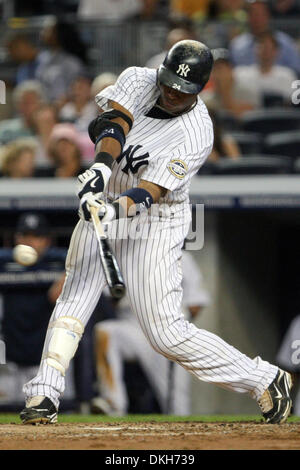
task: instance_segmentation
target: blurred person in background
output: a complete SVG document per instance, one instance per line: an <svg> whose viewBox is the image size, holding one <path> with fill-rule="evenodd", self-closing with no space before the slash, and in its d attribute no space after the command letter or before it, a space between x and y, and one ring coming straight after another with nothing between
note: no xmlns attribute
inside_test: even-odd
<svg viewBox="0 0 300 470"><path fill-rule="evenodd" d="M245 0L211 0L209 6L209 19L213 19L219 21L235 21L245 23L247 19L247 15L244 8L245 4Z"/></svg>
<svg viewBox="0 0 300 470"><path fill-rule="evenodd" d="M75 177L84 171L84 167L82 165L82 151L80 137L79 133L73 125L68 123L61 123L54 126L49 138L48 152L53 165L52 173L54 177L65 178Z"/></svg>
<svg viewBox="0 0 300 470"><path fill-rule="evenodd" d="M300 7L299 0L271 0L270 5L272 17L281 19L282 17L292 18L296 15L300 15Z"/></svg>
<svg viewBox="0 0 300 470"><path fill-rule="evenodd" d="M36 149L36 145L34 141L30 139L18 139L14 141L1 148L0 155L1 172L2 176L10 178L29 178L35 176L35 167Z"/></svg>
<svg viewBox="0 0 300 470"><path fill-rule="evenodd" d="M231 113L236 119L246 112L255 108L252 103L247 101L244 96L238 95L237 92L234 76L234 69L230 61L228 50L220 48L213 51L214 59L214 63L209 82L201 93L201 98L210 109L227 111L230 115Z"/></svg>
<svg viewBox="0 0 300 470"><path fill-rule="evenodd" d="M141 19L151 19L155 12L157 0L80 0L79 2L77 14L80 21L95 20L102 22L102 26L96 29L94 41L100 44L97 51L97 60L100 61L102 69L107 70L113 70L116 66L119 68L125 68L131 60L130 56L132 48L130 39L131 33L127 39L126 34L127 29L124 30L124 24Z"/></svg>
<svg viewBox="0 0 300 470"><path fill-rule="evenodd" d="M94 99L92 99L91 90L91 81L89 77L85 76L80 76L75 79L70 88L69 97L68 102L60 109L59 116L60 121L69 122L73 123L78 130L83 132L87 132L89 123L95 118L98 113L96 104Z"/></svg>
<svg viewBox="0 0 300 470"><path fill-rule="evenodd" d="M49 104L42 104L36 111L33 116L34 127L35 131L35 138L37 142L36 160L37 164L49 164L50 162L48 153L49 139L52 131L54 127L58 122L57 110L53 105Z"/></svg>
<svg viewBox="0 0 300 470"><path fill-rule="evenodd" d="M214 134L214 142L213 146L212 151L207 160L211 162L215 162L222 158L237 159L241 157L241 151L238 144L232 136L228 133L224 131L221 124L217 114L213 109L208 108L209 114L211 118L213 124Z"/></svg>
<svg viewBox="0 0 300 470"><path fill-rule="evenodd" d="M194 31L190 29L186 28L181 28L177 27L179 28L174 28L170 30L167 36L165 44L165 49L151 58L146 62L145 66L149 68L158 68L163 62L169 49L176 43L179 41L187 39L196 40L196 35Z"/></svg>
<svg viewBox="0 0 300 470"><path fill-rule="evenodd" d="M99 93L105 88L109 86L114 85L117 79L117 75L114 74L110 72L104 72L95 77L91 85L91 96L94 97Z"/></svg>
<svg viewBox="0 0 300 470"><path fill-rule="evenodd" d="M7 37L5 43L9 55L12 60L18 64L18 67L15 80L17 85L26 80L36 80L36 72L40 61L41 53L39 49L32 39L26 33L14 32Z"/></svg>
<svg viewBox="0 0 300 470"><path fill-rule="evenodd" d="M189 18L193 20L202 20L207 17L211 0L170 0L170 14L171 18L177 18L184 17Z"/></svg>
<svg viewBox="0 0 300 470"><path fill-rule="evenodd" d="M30 378L37 369L42 352L44 339L53 306L61 291L64 274L64 266L66 253L65 249L53 247L53 241L49 233L50 229L48 221L41 213L24 213L18 218L14 240L14 245L23 244L33 247L38 253L38 260L34 265L25 267L15 261L12 248L0 248L0 269L1 319L0 323L2 336L6 346L6 356L7 364L0 367L0 403L16 403L22 401L22 387L25 377Z"/></svg>
<svg viewBox="0 0 300 470"><path fill-rule="evenodd" d="M89 19L122 21L131 18L137 17L150 19L155 12L157 0L83 0L79 0L78 10L77 13L80 19L88 20Z"/></svg>
<svg viewBox="0 0 300 470"><path fill-rule="evenodd" d="M33 116L36 111L45 100L45 96L40 83L35 80L29 80L23 82L14 89L13 94L13 99L16 115L17 116L11 119L5 120L0 123L0 143L5 144L18 138L25 137L34 136L34 120Z"/></svg>
<svg viewBox="0 0 300 470"><path fill-rule="evenodd" d="M36 76L43 86L47 97L50 102L60 107L66 102L70 87L76 78L84 74L87 59L86 56L86 48L75 28L72 24L53 19L47 21L41 32L41 38L43 45L47 48L40 56L39 64L36 71Z"/></svg>
<svg viewBox="0 0 300 470"><path fill-rule="evenodd" d="M271 29L270 20L271 18L269 5L266 0L249 0L246 2L248 15L249 31L238 36L232 39L229 47L232 62L234 66L243 65L249 65L257 63L256 48L255 44L258 37ZM295 41L286 33L279 31L273 31L278 45L278 54L276 58L276 64L291 68L298 76L300 73L300 56Z"/></svg>
<svg viewBox="0 0 300 470"><path fill-rule="evenodd" d="M245 99L248 103L252 104L254 108L261 108L272 104L277 105L292 105L291 95L293 91L292 85L295 80L297 80L297 76L293 70L288 67L283 66L276 63L279 50L279 46L275 35L270 32L265 32L258 36L255 43L255 49L257 60L256 64L235 67L233 72L236 91L236 95L241 99Z"/></svg>
<svg viewBox="0 0 300 470"><path fill-rule="evenodd" d="M208 24L203 24L203 33L209 32L209 36L215 35L217 39L217 46L222 47L227 46L229 41L234 37L243 32L247 29L247 14L245 10L245 0L211 0L209 7L207 20Z"/></svg>

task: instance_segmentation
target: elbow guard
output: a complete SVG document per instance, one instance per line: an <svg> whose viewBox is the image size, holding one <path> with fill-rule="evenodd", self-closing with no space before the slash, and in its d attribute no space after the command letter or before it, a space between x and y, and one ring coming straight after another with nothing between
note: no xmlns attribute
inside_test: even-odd
<svg viewBox="0 0 300 470"><path fill-rule="evenodd" d="M117 123L108 120L99 116L89 124L88 132L91 139L94 142L95 146L104 138L107 137L116 139L120 144L122 151L125 141L125 134L122 126Z"/></svg>
<svg viewBox="0 0 300 470"><path fill-rule="evenodd" d="M116 139L120 144L122 152L125 141L125 135L123 127L119 124L113 121L113 119L120 118L124 120L128 125L130 130L133 123L130 117L124 113L118 110L113 109L103 113L90 122L88 129L88 132L91 139L96 145L102 138L108 137Z"/></svg>

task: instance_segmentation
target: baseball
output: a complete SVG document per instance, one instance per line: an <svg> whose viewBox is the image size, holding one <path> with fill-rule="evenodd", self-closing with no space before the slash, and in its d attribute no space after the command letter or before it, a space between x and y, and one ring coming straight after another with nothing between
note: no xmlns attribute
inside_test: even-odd
<svg viewBox="0 0 300 470"><path fill-rule="evenodd" d="M38 258L38 254L36 250L32 247L27 245L19 244L13 249L13 257L16 262L24 266L30 266L36 263Z"/></svg>

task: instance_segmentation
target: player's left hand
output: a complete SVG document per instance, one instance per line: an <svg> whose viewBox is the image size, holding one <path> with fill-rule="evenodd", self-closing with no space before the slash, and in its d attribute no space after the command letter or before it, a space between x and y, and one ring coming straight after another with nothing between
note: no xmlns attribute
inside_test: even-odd
<svg viewBox="0 0 300 470"><path fill-rule="evenodd" d="M100 220L104 224L110 223L111 221L115 219L116 213L114 208L112 204L107 203L101 199L102 193L95 194L91 193L88 193L81 198L79 212L79 216L82 220L89 221L91 220L91 216L89 208L91 206L98 208L98 212Z"/></svg>
<svg viewBox="0 0 300 470"><path fill-rule="evenodd" d="M113 205L109 203L103 203L99 210L99 216L102 224L107 224L114 220L116 217L116 213L115 209Z"/></svg>
<svg viewBox="0 0 300 470"><path fill-rule="evenodd" d="M103 193L99 193L95 194L91 192L88 192L81 197L80 201L79 212L78 211L79 216L82 220L89 221L91 220L91 216L89 208L91 206L95 207L99 209L104 205L105 205L105 203L101 198Z"/></svg>

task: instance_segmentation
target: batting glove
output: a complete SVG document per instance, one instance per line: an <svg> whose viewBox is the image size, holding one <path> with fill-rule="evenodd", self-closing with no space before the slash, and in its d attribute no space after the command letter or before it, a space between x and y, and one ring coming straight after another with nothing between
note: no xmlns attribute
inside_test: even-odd
<svg viewBox="0 0 300 470"><path fill-rule="evenodd" d="M89 208L89 206L92 206L100 209L105 204L103 200L101 200L102 194L103 193L93 194L92 192L88 192L81 197L80 202L79 213L78 211L79 216L82 220L89 221L91 220L91 216Z"/></svg>
<svg viewBox="0 0 300 470"><path fill-rule="evenodd" d="M91 220L91 216L89 207L92 206L98 208L98 212L100 220L101 220L102 224L107 224L116 218L116 212L114 207L112 204L106 203L101 199L102 193L95 194L87 193L82 198L80 202L79 216L82 220L89 221Z"/></svg>
<svg viewBox="0 0 300 470"><path fill-rule="evenodd" d="M116 217L116 211L113 205L108 203L104 203L99 210L99 216L102 223L103 224L108 224L113 221Z"/></svg>
<svg viewBox="0 0 300 470"><path fill-rule="evenodd" d="M89 193L96 194L102 193L111 174L111 170L107 166L102 163L95 163L90 168L77 177L78 183L78 188L77 195L81 200L84 195Z"/></svg>

